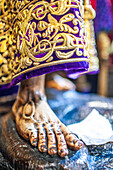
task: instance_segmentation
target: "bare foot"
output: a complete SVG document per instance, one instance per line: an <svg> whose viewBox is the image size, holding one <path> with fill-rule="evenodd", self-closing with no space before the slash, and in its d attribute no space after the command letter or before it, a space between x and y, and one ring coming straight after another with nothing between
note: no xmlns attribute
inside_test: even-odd
<svg viewBox="0 0 113 170"><path fill-rule="evenodd" d="M40 93L35 90L37 89L33 87L33 82L31 87L30 85L27 86L22 86L20 88L17 99L13 107L13 113L15 117L16 125L17 129L19 133L24 139L29 140L32 146L38 147L39 151L42 152L48 152L48 154L53 155L57 153L58 153L59 156L63 157L67 155L68 155L68 147L74 150L80 150L83 145L83 144L76 136L71 133L70 132L67 128L57 117L51 109L44 98L45 97L41 97ZM23 83L25 85L27 80ZM34 82L35 86L37 85Z"/></svg>

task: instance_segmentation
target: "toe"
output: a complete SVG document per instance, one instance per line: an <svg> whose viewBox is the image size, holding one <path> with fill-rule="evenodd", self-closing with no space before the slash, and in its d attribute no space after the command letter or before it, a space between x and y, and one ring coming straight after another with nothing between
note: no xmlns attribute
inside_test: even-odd
<svg viewBox="0 0 113 170"><path fill-rule="evenodd" d="M37 130L32 130L30 136L29 135L30 139L30 142L32 146L37 146Z"/></svg>
<svg viewBox="0 0 113 170"><path fill-rule="evenodd" d="M65 135L65 138L67 143L70 148L77 150L81 149L83 145L83 142L78 139L74 134L70 133L69 133Z"/></svg>
<svg viewBox="0 0 113 170"><path fill-rule="evenodd" d="M51 124L47 124L45 127L46 129L48 141L48 154L53 155L57 153L56 144L56 140L55 135L51 126Z"/></svg>
<svg viewBox="0 0 113 170"><path fill-rule="evenodd" d="M68 155L68 151L66 142L64 136L61 131L59 126L57 125L54 126L54 131L56 135L58 146L58 154L60 157L64 157L64 156Z"/></svg>
<svg viewBox="0 0 113 170"><path fill-rule="evenodd" d="M38 148L40 152L46 152L47 150L46 137L46 133L44 128L42 124L41 123L38 127Z"/></svg>
<svg viewBox="0 0 113 170"><path fill-rule="evenodd" d="M70 133L70 132L67 127L63 124L61 125L61 129L65 137L66 142L69 148L77 150L81 149L83 145L83 142L78 139L74 134Z"/></svg>
<svg viewBox="0 0 113 170"><path fill-rule="evenodd" d="M82 141L78 140L79 141L76 141L74 146L76 150L78 150L82 148L83 146L84 145Z"/></svg>

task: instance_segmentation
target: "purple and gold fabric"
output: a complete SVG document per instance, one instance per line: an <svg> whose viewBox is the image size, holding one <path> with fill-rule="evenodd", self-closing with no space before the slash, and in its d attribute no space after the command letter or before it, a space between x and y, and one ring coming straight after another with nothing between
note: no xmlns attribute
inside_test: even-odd
<svg viewBox="0 0 113 170"><path fill-rule="evenodd" d="M95 18L96 14L95 11L90 4L90 1L84 0L84 18L86 30L87 33L88 43L87 49L89 54L89 67L88 71L82 72L78 74L75 70L76 69L73 69L67 70L67 73L70 78L75 79L81 75L82 74L94 74L98 73L99 69L99 60L97 54L95 39L95 35L94 30L93 21L91 21Z"/></svg>
<svg viewBox="0 0 113 170"><path fill-rule="evenodd" d="M6 18L9 17L8 22L8 29L1 32L6 40L6 47L3 51L2 47L0 53L1 54L0 63L0 67L1 71L0 76L0 83L1 87L9 87L23 80L30 78L34 76L38 76L59 70L66 70L74 69L74 72L79 73L83 72L88 70L89 64L87 49L87 40L85 34L85 29L83 17L83 8L81 0L40 0L42 1L36 0L19 0L15 1L11 1L8 5L8 14L6 14ZM1 46L5 43L1 40Z"/></svg>

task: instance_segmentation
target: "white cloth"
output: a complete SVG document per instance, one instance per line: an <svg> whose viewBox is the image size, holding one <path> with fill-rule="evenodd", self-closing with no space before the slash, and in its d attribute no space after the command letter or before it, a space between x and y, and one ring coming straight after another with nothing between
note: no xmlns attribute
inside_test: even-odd
<svg viewBox="0 0 113 170"><path fill-rule="evenodd" d="M103 144L109 142L113 142L113 131L110 123L109 120L100 114L99 113L97 110L93 109L91 113L83 120L79 123L68 125L69 130L74 133L76 134L83 140L86 145L96 145Z"/></svg>

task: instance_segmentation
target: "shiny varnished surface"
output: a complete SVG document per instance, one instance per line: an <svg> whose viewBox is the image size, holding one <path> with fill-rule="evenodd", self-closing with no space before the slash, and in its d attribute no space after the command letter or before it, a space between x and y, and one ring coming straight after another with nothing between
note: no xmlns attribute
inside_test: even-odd
<svg viewBox="0 0 113 170"><path fill-rule="evenodd" d="M22 139L20 137L17 133L16 129L15 128L15 124L12 118L11 114L7 114L7 115L1 118L0 124L2 124L1 128L0 141L1 151L5 158L8 159L13 168L18 169L22 168L25 169L48 169L46 168L53 169L58 169L62 168L66 166L69 167L73 167L73 163L72 165L68 162L70 162L69 158L70 156L72 158L76 152L74 152L70 151L69 157L61 158L56 155L52 156L47 155L49 154L43 153L43 154L39 152L36 148L31 147L29 143L26 142ZM75 164L80 155L74 160L76 161L72 162ZM80 151L83 152L83 151L85 148Z"/></svg>
<svg viewBox="0 0 113 170"><path fill-rule="evenodd" d="M10 114L6 115L1 117L0 122L3 126L2 130L4 130L0 134L0 144L2 152L0 155L0 168L5 169L11 169L11 167L8 163L8 160L12 166L16 169L20 169L24 170L29 169L48 169L62 169L70 169L75 170L75 167L77 170L82 169L96 169L94 170L102 169L106 169L111 170L113 167L113 150L112 152L113 144L109 143L104 145L95 146L91 146L85 147L79 151L70 153L69 157L63 158L57 157L56 155L52 157L48 155L39 153L37 149L33 149L30 144L25 142L17 133L15 129L15 125ZM59 92L55 90L47 90L49 100L48 100L53 109L57 114L60 119L67 125L71 123L78 122L88 115L94 107L99 110L101 114L105 116L109 119L111 124L113 124L112 113L113 115L113 108L112 106L113 100L98 96L94 95L82 95L73 91L63 92ZM3 158L2 153L4 156Z"/></svg>

